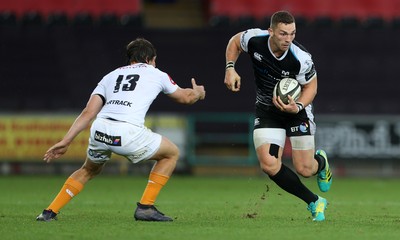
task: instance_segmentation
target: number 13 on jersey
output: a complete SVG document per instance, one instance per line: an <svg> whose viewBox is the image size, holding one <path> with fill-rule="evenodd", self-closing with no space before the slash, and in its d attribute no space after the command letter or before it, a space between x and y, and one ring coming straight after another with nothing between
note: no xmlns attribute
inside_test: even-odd
<svg viewBox="0 0 400 240"><path fill-rule="evenodd" d="M137 74L133 74L131 75L127 75L126 78L124 75L119 75L116 81L116 84L114 88L114 93L116 93L120 91L122 81L124 80L124 76L125 78L125 81L129 83L126 83L122 84L122 91L132 91L134 90L136 86L136 82L139 80L140 76Z"/></svg>

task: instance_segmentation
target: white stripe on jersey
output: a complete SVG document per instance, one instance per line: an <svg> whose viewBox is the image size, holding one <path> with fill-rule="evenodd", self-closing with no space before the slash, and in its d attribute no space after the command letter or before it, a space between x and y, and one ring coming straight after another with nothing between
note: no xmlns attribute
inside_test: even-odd
<svg viewBox="0 0 400 240"><path fill-rule="evenodd" d="M267 30L263 30L258 28L252 28L254 29L249 29L243 32L240 39L240 44L242 49L246 52L248 52L248 43L251 38L255 36L268 35L269 35L268 31Z"/></svg>
<svg viewBox="0 0 400 240"><path fill-rule="evenodd" d="M146 114L150 106L159 93L170 94L174 92L178 89L178 85L165 73L150 65L141 63L131 65L122 67L115 70L104 76L92 93L92 94L99 94L105 98L105 104L97 116L100 118L110 118L134 124L135 125L143 126Z"/></svg>

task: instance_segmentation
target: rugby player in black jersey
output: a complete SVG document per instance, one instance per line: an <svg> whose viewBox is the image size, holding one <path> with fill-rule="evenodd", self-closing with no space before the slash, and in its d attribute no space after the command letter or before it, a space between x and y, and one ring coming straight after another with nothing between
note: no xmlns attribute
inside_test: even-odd
<svg viewBox="0 0 400 240"><path fill-rule="evenodd" d="M332 182L332 176L328 161L327 154L322 150L315 151L314 135L316 128L314 120L312 103L317 92L317 74L311 56L304 47L294 40L296 33L296 26L294 17L288 11L278 11L272 15L270 26L267 30L257 29L250 29L236 34L229 40L226 50L226 69L224 82L228 89L234 92L240 91L241 83L241 78L235 70L235 63L242 52L249 53L252 62L256 86L255 118L253 135L254 143L261 169L282 189L304 201L312 215L313 221L325 221L325 210L328 203L326 199L315 194L303 184L297 174L303 177L310 177L317 174L317 181L320 191L325 192L329 190ZM302 87L301 97L296 101L289 96L289 103L285 104L281 99L273 96L273 88L280 79L289 77L296 79ZM286 138L289 137L292 149L292 160L296 173L281 162Z"/></svg>

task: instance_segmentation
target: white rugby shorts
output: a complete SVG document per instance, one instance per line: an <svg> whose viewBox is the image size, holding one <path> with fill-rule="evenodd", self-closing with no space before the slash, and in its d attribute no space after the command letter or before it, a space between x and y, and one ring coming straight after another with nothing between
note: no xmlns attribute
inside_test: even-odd
<svg viewBox="0 0 400 240"><path fill-rule="evenodd" d="M87 158L96 163L103 163L110 160L112 153L114 153L126 157L130 162L135 163L149 159L156 153L160 146L162 138L161 135L153 132L144 126L137 126L129 123L118 121L101 118L97 118L92 124L90 131L89 144L87 151Z"/></svg>

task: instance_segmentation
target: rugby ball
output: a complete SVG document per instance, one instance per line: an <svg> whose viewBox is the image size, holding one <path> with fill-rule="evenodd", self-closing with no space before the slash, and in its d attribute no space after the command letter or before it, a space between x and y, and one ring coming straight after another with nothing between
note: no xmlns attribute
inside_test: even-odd
<svg viewBox="0 0 400 240"><path fill-rule="evenodd" d="M283 78L275 85L273 93L273 96L279 96L282 101L286 104L290 103L289 102L288 95L290 95L296 102L299 97L300 97L301 91L301 87L297 80L292 78Z"/></svg>

